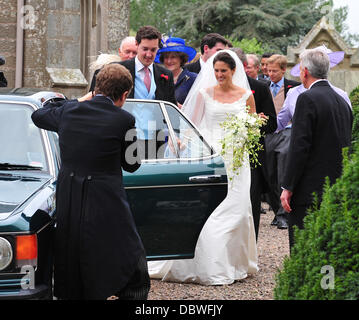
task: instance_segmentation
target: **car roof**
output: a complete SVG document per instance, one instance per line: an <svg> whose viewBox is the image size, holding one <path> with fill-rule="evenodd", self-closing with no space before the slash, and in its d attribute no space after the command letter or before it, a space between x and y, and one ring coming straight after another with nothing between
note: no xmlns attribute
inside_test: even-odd
<svg viewBox="0 0 359 320"><path fill-rule="evenodd" d="M39 106L46 101L53 99L67 99L64 95L58 92L46 91L42 89L30 88L0 88L0 100L8 101L31 102Z"/></svg>

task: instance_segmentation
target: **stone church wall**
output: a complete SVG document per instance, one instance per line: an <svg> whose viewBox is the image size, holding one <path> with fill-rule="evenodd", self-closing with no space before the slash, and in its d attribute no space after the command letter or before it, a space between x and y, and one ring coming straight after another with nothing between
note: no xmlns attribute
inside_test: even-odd
<svg viewBox="0 0 359 320"><path fill-rule="evenodd" d="M7 79L9 87L30 87L63 92L69 97L78 97L87 91L92 75L89 71L89 64L100 52L116 52L122 39L128 35L129 29L129 0L24 0L22 6L18 7L18 0L0 0L0 54L6 58L6 64L0 67ZM22 36L23 40L19 41Z"/></svg>

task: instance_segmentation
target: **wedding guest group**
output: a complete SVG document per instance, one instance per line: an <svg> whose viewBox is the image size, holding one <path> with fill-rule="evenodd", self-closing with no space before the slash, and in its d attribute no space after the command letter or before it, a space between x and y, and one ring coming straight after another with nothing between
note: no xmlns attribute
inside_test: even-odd
<svg viewBox="0 0 359 320"><path fill-rule="evenodd" d="M113 296L123 299L146 299L150 286L145 251L133 218L122 181L122 169L132 173L141 166L135 150L133 154L134 159L127 159L125 152L129 145L136 143L136 135L132 142L124 138L129 130L135 130L135 119L131 114L121 109L133 85L132 77L126 68L118 64L108 64L101 69L96 78L95 97L91 92L80 99L49 103L32 114L33 121L38 127L58 133L61 157L61 167L58 176L56 194L56 224L54 274L54 295L60 299L82 300L99 299L103 300Z"/></svg>
<svg viewBox="0 0 359 320"><path fill-rule="evenodd" d="M122 41L117 55L101 54L91 67L94 72L89 93L80 99L49 103L32 115L33 121L38 127L58 132L60 141L62 165L58 178L57 199L58 222L55 253L55 295L61 299L105 299L113 296L119 299L146 299L150 288L150 277L164 281L189 282L210 285L231 284L259 271L257 245L263 194L275 214L272 224L276 229L288 229L290 249L295 244L293 226L303 227L303 219L313 201L312 192L317 192L320 198L325 177L329 176L331 184L341 173L342 148L350 145L352 118L351 106L347 94L327 81L331 53L319 48L304 51L300 56L299 72L291 75L300 77L301 83L286 78L287 60L285 56L273 53L265 53L260 57L255 54L245 54L241 48L227 49L233 45L219 33L209 33L202 38L200 44L200 56L196 61L197 51L186 40L175 36L165 37L153 26L145 26L138 29L135 37L127 37ZM227 195L220 205L211 213L199 235L193 259L156 261L147 262L144 249L133 219L122 182L122 169L132 173L140 167L141 159L147 158L153 137L148 127L152 114L143 111L140 102L131 114L121 109L127 98L167 101L177 106L200 130L215 152L222 154L228 179ZM221 136L214 136L213 132L223 132L221 125L228 115L241 115L249 113L256 113L267 122L261 128L261 149L257 155L260 165L252 166L248 154L236 174L232 169L233 153L222 151ZM136 161L129 164L123 154L129 143L137 145ZM102 256L103 266L96 263L99 255L104 255L103 245L110 248L111 258ZM124 141L127 130L138 130L133 141ZM100 242L91 237L94 225L104 241Z"/></svg>
<svg viewBox="0 0 359 320"><path fill-rule="evenodd" d="M307 90L298 96L292 123L292 130L285 174L281 185L283 189L281 196L281 202L284 209L288 212L289 228L289 237L290 249L295 243L293 226L297 226L300 230L304 227L303 220L308 213L307 211L313 203L313 192L317 195L320 204L325 178L329 177L330 185L341 175L343 152L343 148L351 145L351 134L353 119L351 108L344 98L333 89L327 80L330 64L329 56L319 48L306 50L300 54L300 79Z"/></svg>

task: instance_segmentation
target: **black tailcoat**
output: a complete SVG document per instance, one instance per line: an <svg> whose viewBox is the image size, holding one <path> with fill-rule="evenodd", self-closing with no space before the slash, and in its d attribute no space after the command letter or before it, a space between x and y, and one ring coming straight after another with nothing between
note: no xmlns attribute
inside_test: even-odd
<svg viewBox="0 0 359 320"><path fill-rule="evenodd" d="M3 72L0 71L0 87L7 87L7 81L5 77Z"/></svg>
<svg viewBox="0 0 359 320"><path fill-rule="evenodd" d="M139 168L140 163L129 164L125 156L125 150L132 142L125 142L126 131L134 129L135 119L131 114L113 105L111 100L105 97L97 96L90 101L80 102L73 100L65 102L51 103L33 113L32 118L37 127L58 132L61 154L61 165L57 185L57 222L55 246L55 296L65 299L105 299L119 291L127 284L140 258L145 255L141 240L137 232L122 181L122 169L132 172Z"/></svg>
<svg viewBox="0 0 359 320"><path fill-rule="evenodd" d="M351 142L351 134L353 118L351 109L344 99L331 88L327 81L319 81L298 97L294 114L288 158L285 173L283 187L293 192L291 203L294 207L297 205L310 205L312 202L312 193L315 192L321 197L325 177L329 176L331 184L341 175L342 167L342 148L349 146Z"/></svg>
<svg viewBox="0 0 359 320"><path fill-rule="evenodd" d="M258 159L261 165L256 167L251 167L251 198L253 215L256 234L258 238L258 233L260 220L261 194L267 192L269 187L266 159L265 141L263 136L260 141L264 149L258 152ZM268 86L265 82L256 80L247 76L247 78L255 100L256 108L256 112L259 113L263 112L268 118L266 125L261 128L261 132L263 135L274 132L277 127L276 114L274 105L270 91Z"/></svg>
<svg viewBox="0 0 359 320"><path fill-rule="evenodd" d="M200 57L197 61L187 64L184 66L188 71L193 72L198 74L201 70L201 66L200 61L201 58Z"/></svg>

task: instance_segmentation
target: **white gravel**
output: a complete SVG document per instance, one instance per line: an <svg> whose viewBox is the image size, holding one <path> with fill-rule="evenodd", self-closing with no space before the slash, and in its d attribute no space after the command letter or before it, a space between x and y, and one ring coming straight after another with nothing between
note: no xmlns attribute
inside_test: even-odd
<svg viewBox="0 0 359 320"><path fill-rule="evenodd" d="M288 231L278 229L270 224L275 214L268 210L266 214L261 214L261 218L258 241L258 249L259 271L258 273L247 278L236 282L230 285L214 286L206 286L195 284L169 283L158 280L151 280L151 289L148 298L150 300L246 300L273 300L273 290L275 286L275 278L278 268L281 268L284 257L289 255ZM263 208L268 208L267 204L263 203Z"/></svg>

